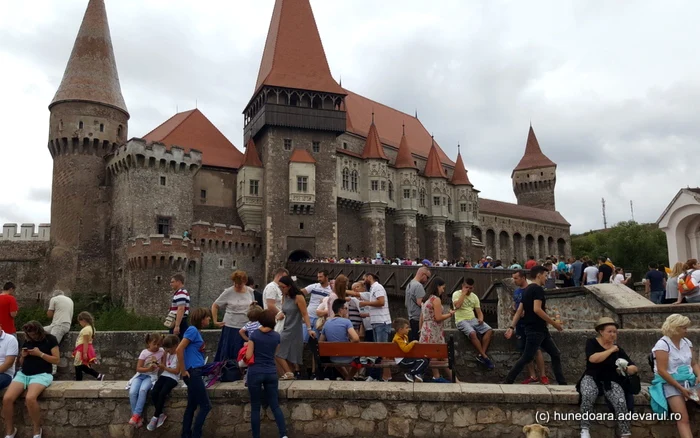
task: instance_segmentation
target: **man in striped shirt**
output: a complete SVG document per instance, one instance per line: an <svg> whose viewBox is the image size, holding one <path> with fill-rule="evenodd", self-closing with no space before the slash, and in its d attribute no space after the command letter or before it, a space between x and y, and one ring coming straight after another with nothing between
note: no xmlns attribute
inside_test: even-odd
<svg viewBox="0 0 700 438"><path fill-rule="evenodd" d="M333 292L328 277L328 271L322 270L317 273L317 278L318 282L310 285L300 291L306 295L310 295L307 310L310 320L312 328L315 329L315 325L318 318L316 311L321 302ZM304 342L308 344L308 333L305 325L304 324L303 333Z"/></svg>
<svg viewBox="0 0 700 438"><path fill-rule="evenodd" d="M184 287L185 277L180 274L176 274L171 279L170 284L173 291L174 291L170 308L170 311L176 312L176 316L175 325L171 328L169 332L178 336L182 341L182 338L189 325L188 323L188 319L190 303L190 297L188 292Z"/></svg>

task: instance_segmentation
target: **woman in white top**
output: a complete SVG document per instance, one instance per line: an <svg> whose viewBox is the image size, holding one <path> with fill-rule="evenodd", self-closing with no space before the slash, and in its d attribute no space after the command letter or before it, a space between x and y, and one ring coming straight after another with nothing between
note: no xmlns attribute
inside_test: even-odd
<svg viewBox="0 0 700 438"><path fill-rule="evenodd" d="M592 263L594 262L589 261L588 266L584 269L583 273L584 277L584 281L586 285L597 284L598 282L598 275L599 271L597 267Z"/></svg>
<svg viewBox="0 0 700 438"><path fill-rule="evenodd" d="M234 286L225 289L212 305L211 309L212 317L212 321L216 327L222 328L217 350L215 357L215 361L232 360L236 362L239 350L243 347L244 341L239 332L242 327L248 322L247 313L251 305L256 303L254 297L253 290L246 286L247 278L247 274L243 271L237 270L230 276ZM218 321L218 311L225 308L225 313L222 321Z"/></svg>
<svg viewBox="0 0 700 438"><path fill-rule="evenodd" d="M682 415L677 424L680 438L689 438L693 437L689 421L686 403L691 394L681 382L676 380L673 374L681 375L692 371L696 376L700 376L700 367L693 356L692 343L686 338L687 330L691 320L687 317L679 314L673 314L668 317L662 327L663 336L652 349L654 357L654 373L663 379L663 394L667 401L669 411ZM655 391L654 383L659 379L655 377L650 390L650 394Z"/></svg>
<svg viewBox="0 0 700 438"><path fill-rule="evenodd" d="M684 263L678 261L673 267L666 284L666 289L665 298L662 304L678 304L682 303L683 297L679 295L678 288L678 279L680 275L684 273Z"/></svg>
<svg viewBox="0 0 700 438"><path fill-rule="evenodd" d="M615 272L613 276L613 284L625 284L625 277L623 269L620 267L615 267Z"/></svg>

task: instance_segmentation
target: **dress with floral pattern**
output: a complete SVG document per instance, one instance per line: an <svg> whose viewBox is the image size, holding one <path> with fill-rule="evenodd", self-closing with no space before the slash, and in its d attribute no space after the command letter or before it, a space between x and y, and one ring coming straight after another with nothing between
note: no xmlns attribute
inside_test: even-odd
<svg viewBox="0 0 700 438"><path fill-rule="evenodd" d="M439 313L442 314L442 305L439 297L432 296L427 302L423 303L421 311L422 313L423 323L420 330L420 343L427 343L434 344L445 343L443 324L444 323L435 321L435 306L439 306Z"/></svg>

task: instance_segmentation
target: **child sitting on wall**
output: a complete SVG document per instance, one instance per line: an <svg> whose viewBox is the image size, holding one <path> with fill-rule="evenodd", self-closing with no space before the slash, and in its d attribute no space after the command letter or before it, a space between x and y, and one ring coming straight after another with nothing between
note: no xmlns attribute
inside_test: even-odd
<svg viewBox="0 0 700 438"><path fill-rule="evenodd" d="M405 379L410 382L418 381L423 383L423 375L429 365L430 361L424 358L395 358L396 363L401 367L409 371L404 374ZM407 353L411 351L414 345L418 343L417 341L408 342L408 334L410 330L410 326L409 321L403 318L397 318L394 322L394 329L396 333L392 342L398 344L402 351Z"/></svg>
<svg viewBox="0 0 700 438"><path fill-rule="evenodd" d="M146 336L145 340L147 348L142 351L139 356L136 369L136 375L129 381L128 385L132 416L129 421L129 424L137 428L142 427L142 413L147 400L147 395L149 391L158 379L159 364L163 362L165 351L161 346L163 341L163 336L159 333L151 333Z"/></svg>
<svg viewBox="0 0 700 438"><path fill-rule="evenodd" d="M176 349L180 341L178 335L166 335L163 341L163 348L165 351L165 361L158 364L159 368L162 372L152 389L152 401L155 407L155 411L152 418L147 426L148 431L152 431L163 425L167 417L163 412L166 399L172 390L177 386L180 379Z"/></svg>

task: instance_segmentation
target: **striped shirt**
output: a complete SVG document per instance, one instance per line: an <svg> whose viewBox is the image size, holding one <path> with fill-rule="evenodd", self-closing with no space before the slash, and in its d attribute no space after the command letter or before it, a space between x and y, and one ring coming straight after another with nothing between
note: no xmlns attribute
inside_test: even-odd
<svg viewBox="0 0 700 438"><path fill-rule="evenodd" d="M177 312L179 306L185 306L184 316L188 316L189 314L190 300L190 296L186 289L182 288L176 291L173 295L172 302L171 301L170 311Z"/></svg>
<svg viewBox="0 0 700 438"><path fill-rule="evenodd" d="M316 311L318 307L321 303L323 299L329 296L332 292L330 285L323 287L320 283L316 283L310 285L305 288L307 292L309 292L310 297L307 310L310 318L317 318Z"/></svg>
<svg viewBox="0 0 700 438"><path fill-rule="evenodd" d="M359 301L357 298L351 297L347 305L348 309L348 317L352 323L355 330L359 332L361 326L363 322L363 318L360 316L360 312Z"/></svg>
<svg viewBox="0 0 700 438"><path fill-rule="evenodd" d="M247 337L250 338L253 332L257 330L262 326L259 322L248 321L243 327L243 328L246 332Z"/></svg>

